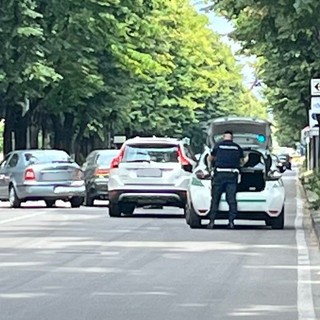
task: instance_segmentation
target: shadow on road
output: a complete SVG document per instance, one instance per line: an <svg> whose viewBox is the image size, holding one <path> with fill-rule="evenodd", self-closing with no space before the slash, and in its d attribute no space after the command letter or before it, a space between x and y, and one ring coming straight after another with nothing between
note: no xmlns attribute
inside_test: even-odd
<svg viewBox="0 0 320 320"><path fill-rule="evenodd" d="M123 216L121 218L148 218L167 219L180 219L184 218L184 215L180 214L175 214L157 213L134 213L133 215Z"/></svg>

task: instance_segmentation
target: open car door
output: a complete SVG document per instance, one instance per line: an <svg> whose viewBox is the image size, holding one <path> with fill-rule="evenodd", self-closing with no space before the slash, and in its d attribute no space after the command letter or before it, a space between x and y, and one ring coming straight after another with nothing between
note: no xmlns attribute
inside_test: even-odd
<svg viewBox="0 0 320 320"><path fill-rule="evenodd" d="M188 225L192 228L201 228L201 219L197 213L199 212L203 215L207 215L209 212L211 204L211 170L210 165L211 165L208 161L208 157L210 154L210 149L206 146L204 151L201 155L197 165L191 177L189 185L188 196L188 202L186 210L186 221Z"/></svg>

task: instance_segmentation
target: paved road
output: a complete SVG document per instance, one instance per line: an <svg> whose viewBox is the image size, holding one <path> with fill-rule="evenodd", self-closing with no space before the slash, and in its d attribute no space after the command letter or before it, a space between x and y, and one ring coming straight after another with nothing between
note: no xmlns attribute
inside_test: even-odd
<svg viewBox="0 0 320 320"><path fill-rule="evenodd" d="M171 320L243 319L320 319L319 307L320 261L318 249L306 219L306 233L302 227L302 201L297 195L295 175L287 172L285 179L287 188L286 227L284 231L271 230L259 223L244 223L236 230L227 230L223 224L214 230L190 230L176 210L154 211L140 211L135 218L108 218L106 207L71 209L60 203L59 208L47 209L40 203L29 204L23 209L10 210L5 203L0 206L0 320L7 320L125 320Z"/></svg>

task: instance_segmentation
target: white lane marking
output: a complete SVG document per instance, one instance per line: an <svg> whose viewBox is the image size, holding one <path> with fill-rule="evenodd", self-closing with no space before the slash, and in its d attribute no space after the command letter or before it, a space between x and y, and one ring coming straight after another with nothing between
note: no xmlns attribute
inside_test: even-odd
<svg viewBox="0 0 320 320"><path fill-rule="evenodd" d="M12 218L0 221L0 225L3 225L8 223L17 221L26 219L37 216L42 215L46 213L46 211L40 211L35 213L22 216ZM14 212L14 210L11 211Z"/></svg>
<svg viewBox="0 0 320 320"><path fill-rule="evenodd" d="M296 209L297 211L295 221L296 239L298 254L298 273L297 296L297 306L298 310L299 320L316 320L313 300L311 280L310 263L309 253L304 230L303 225L303 201L300 192L298 179L296 177Z"/></svg>

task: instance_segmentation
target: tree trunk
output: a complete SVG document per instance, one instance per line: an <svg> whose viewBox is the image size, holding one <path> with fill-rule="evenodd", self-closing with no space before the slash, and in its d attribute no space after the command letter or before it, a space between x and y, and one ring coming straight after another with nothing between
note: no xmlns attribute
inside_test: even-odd
<svg viewBox="0 0 320 320"><path fill-rule="evenodd" d="M40 130L38 126L34 124L30 126L30 145L31 149L38 149L39 147L39 132Z"/></svg>
<svg viewBox="0 0 320 320"><path fill-rule="evenodd" d="M56 116L52 115L53 136L53 139L52 144L54 149L61 149L62 147L62 139L63 133L62 131L61 120L60 116Z"/></svg>
<svg viewBox="0 0 320 320"><path fill-rule="evenodd" d="M70 113L66 113L64 118L63 135L63 149L68 152L70 153L74 153L74 128L74 115Z"/></svg>
<svg viewBox="0 0 320 320"><path fill-rule="evenodd" d="M13 150L12 138L12 134L14 127L14 116L13 107L9 105L6 106L5 117L5 123L3 136L4 142L4 146L3 153L6 154Z"/></svg>
<svg viewBox="0 0 320 320"><path fill-rule="evenodd" d="M27 135L27 123L26 119L20 116L16 118L14 132L15 130L15 144L16 150L19 150L26 149Z"/></svg>

